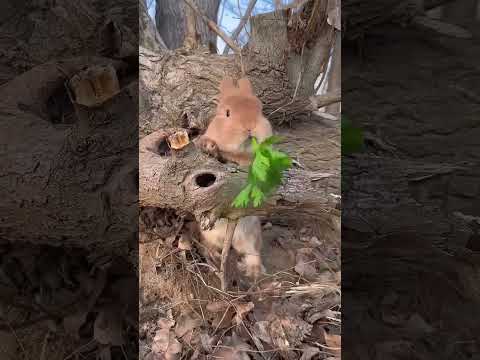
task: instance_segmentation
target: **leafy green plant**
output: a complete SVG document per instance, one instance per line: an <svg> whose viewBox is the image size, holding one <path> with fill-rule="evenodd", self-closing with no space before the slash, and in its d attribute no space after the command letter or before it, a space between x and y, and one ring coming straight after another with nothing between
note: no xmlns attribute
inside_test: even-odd
<svg viewBox="0 0 480 360"><path fill-rule="evenodd" d="M342 156L351 154L362 150L364 146L364 138L362 130L357 128L353 126L349 120L344 116L342 116L341 123L341 140ZM348 172L342 172L341 182L342 190L348 189L348 183L347 179L348 175Z"/></svg>
<svg viewBox="0 0 480 360"><path fill-rule="evenodd" d="M282 141L278 136L271 136L259 144L254 137L251 144L254 156L254 160L249 167L248 180L247 184L233 201L232 205L237 208L247 208L251 202L254 207L259 207L265 200L281 183L284 171L291 167L292 161L287 154L274 149L272 145Z"/></svg>
<svg viewBox="0 0 480 360"><path fill-rule="evenodd" d="M361 150L364 144L364 140L362 130L357 128L353 126L349 120L344 116L342 116L341 123L341 140L342 154L348 155Z"/></svg>

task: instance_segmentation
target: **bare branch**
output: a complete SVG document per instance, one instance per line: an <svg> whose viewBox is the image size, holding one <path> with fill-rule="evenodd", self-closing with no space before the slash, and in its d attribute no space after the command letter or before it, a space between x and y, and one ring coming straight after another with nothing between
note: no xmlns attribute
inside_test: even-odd
<svg viewBox="0 0 480 360"><path fill-rule="evenodd" d="M341 95L339 91L337 92L330 92L325 94L319 95L315 95L310 97L311 104L311 108L313 111L331 104L341 102Z"/></svg>
<svg viewBox="0 0 480 360"><path fill-rule="evenodd" d="M185 2L197 15L201 17L204 22L208 25L208 27L224 40L227 45L231 48L238 54L240 54L241 50L239 46L221 29L217 25L216 23L208 18L191 0L184 0Z"/></svg>
<svg viewBox="0 0 480 360"><path fill-rule="evenodd" d="M248 21L254 8L256 4L257 0L250 0L244 15L242 17L236 29L233 31L232 36L232 41L236 41L238 37ZM228 44L224 47L223 55L227 55L230 48Z"/></svg>

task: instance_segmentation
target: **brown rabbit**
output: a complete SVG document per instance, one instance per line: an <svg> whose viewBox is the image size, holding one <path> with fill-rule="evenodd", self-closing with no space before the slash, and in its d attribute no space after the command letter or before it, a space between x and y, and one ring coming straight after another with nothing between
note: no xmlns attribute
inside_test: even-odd
<svg viewBox="0 0 480 360"><path fill-rule="evenodd" d="M256 137L258 141L262 141L266 138L272 135L272 128L270 122L262 115L262 103L255 95L250 81L246 78L239 79L237 88L231 78L225 78L220 84L219 102L217 106L216 114L210 123L205 133L198 139L197 144L202 150L224 161L231 161L243 165L249 165L252 159L247 141L252 137Z"/></svg>
<svg viewBox="0 0 480 360"><path fill-rule="evenodd" d="M247 277L256 279L261 272L264 271L260 254L262 245L262 233L261 224L259 218L255 216L247 216L239 219L232 240L232 246L241 258L241 269ZM226 235L228 219L218 219L211 230L201 230L197 223L191 223L188 227L189 232L198 234L201 242L208 251L203 251L204 254L212 256L219 262Z"/></svg>
<svg viewBox="0 0 480 360"><path fill-rule="evenodd" d="M262 103L255 95L250 81L245 78L239 79L237 88L231 78L225 78L220 84L219 101L215 116L211 121L205 133L198 139L197 144L202 150L224 161L231 161L243 165L248 165L253 160L247 142L252 135L260 142L272 135L272 128L270 122L262 115ZM262 232L260 220L254 215L239 219L232 241L232 245L239 255L243 257L243 262L247 276L257 278L263 268L260 253L262 245ZM226 219L219 219L211 230L200 230L201 241L218 255L222 248L226 237L227 223Z"/></svg>

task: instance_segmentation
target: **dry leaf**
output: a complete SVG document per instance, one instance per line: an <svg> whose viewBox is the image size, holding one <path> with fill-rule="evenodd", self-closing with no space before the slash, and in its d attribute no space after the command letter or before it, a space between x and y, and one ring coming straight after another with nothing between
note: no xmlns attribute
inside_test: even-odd
<svg viewBox="0 0 480 360"><path fill-rule="evenodd" d="M156 331L155 337L154 337L152 345L152 350L156 353L163 353L167 351L169 345L170 339L170 329L166 328L164 328Z"/></svg>
<svg viewBox="0 0 480 360"><path fill-rule="evenodd" d="M317 238L319 237L314 236L312 237L310 237L308 241L310 246L315 247L316 247L320 248L323 244L324 243Z"/></svg>
<svg viewBox="0 0 480 360"><path fill-rule="evenodd" d="M152 347L152 351L158 355L163 355L166 360L175 360L179 358L182 350L182 346L180 342L176 339L174 333L169 328L165 328L157 331L153 340Z"/></svg>
<svg viewBox="0 0 480 360"><path fill-rule="evenodd" d="M224 311L231 305L224 301L218 301L216 302L211 302L206 305L206 307L207 311L215 313L220 311Z"/></svg>
<svg viewBox="0 0 480 360"><path fill-rule="evenodd" d="M95 321L94 326L94 336L95 340L101 344L107 345L118 346L123 345L124 341L122 331L122 317L118 312L110 310L102 310L98 315Z"/></svg>
<svg viewBox="0 0 480 360"><path fill-rule="evenodd" d="M253 331L256 336L261 340L266 343L271 344L271 338L268 331L269 322L267 321L260 321L256 322L253 328Z"/></svg>
<svg viewBox="0 0 480 360"><path fill-rule="evenodd" d="M162 318L161 318L157 320L157 324L159 328L164 329L168 329L172 328L175 324L175 321L170 319Z"/></svg>
<svg viewBox="0 0 480 360"><path fill-rule="evenodd" d="M223 329L231 326L233 318L235 314L233 307L229 307L226 311L218 312L216 314L213 320L212 321L212 325L214 328Z"/></svg>
<svg viewBox="0 0 480 360"><path fill-rule="evenodd" d="M296 262L295 271L299 274L307 278L312 279L316 277L317 271L315 267L314 257L312 255L312 248L304 248L298 250L296 257Z"/></svg>
<svg viewBox="0 0 480 360"><path fill-rule="evenodd" d="M205 332L200 334L200 340L203 348L207 353L211 353L213 350L212 351L212 346L215 340L213 337L208 334L208 333Z"/></svg>
<svg viewBox="0 0 480 360"><path fill-rule="evenodd" d="M284 351L288 351L292 347L298 346L302 341L306 335L310 334L313 326L298 318L287 315L285 317L276 319L269 324L269 331L273 344Z"/></svg>
<svg viewBox="0 0 480 360"><path fill-rule="evenodd" d="M63 320L63 326L66 332L70 334L72 336L76 338L80 337L78 332L84 323L85 323L88 313L87 311L82 311L80 312L66 316Z"/></svg>
<svg viewBox="0 0 480 360"><path fill-rule="evenodd" d="M320 349L307 345L303 344L301 348L302 350L302 355L300 359L301 360L310 360L316 355L320 353Z"/></svg>
<svg viewBox="0 0 480 360"><path fill-rule="evenodd" d="M181 250L192 250L192 244L190 240L187 236L181 235L178 242L178 248Z"/></svg>
<svg viewBox="0 0 480 360"><path fill-rule="evenodd" d="M340 356L341 352L341 335L329 334L325 332L324 337L325 335L325 340L326 344L328 347L328 351L332 354L336 356Z"/></svg>
<svg viewBox="0 0 480 360"><path fill-rule="evenodd" d="M200 326L202 322L201 319L200 319L190 312L182 314L178 317L177 322L175 328L175 334L180 338L184 336L188 332Z"/></svg>
<svg viewBox="0 0 480 360"><path fill-rule="evenodd" d="M227 337L225 340L223 345L219 346L216 351L212 354L214 358L218 359L227 360L250 360L248 353L251 349L249 345L244 342L234 333L232 338Z"/></svg>
<svg viewBox="0 0 480 360"><path fill-rule="evenodd" d="M236 313L235 318L235 323L238 325L242 323L244 316L254 308L254 304L253 302L250 302L246 303L241 303L235 306Z"/></svg>
<svg viewBox="0 0 480 360"><path fill-rule="evenodd" d="M179 130L172 134L167 137L167 141L170 148L175 149L181 149L183 148L190 143L189 137L187 132L185 131L187 130L181 129L183 130Z"/></svg>

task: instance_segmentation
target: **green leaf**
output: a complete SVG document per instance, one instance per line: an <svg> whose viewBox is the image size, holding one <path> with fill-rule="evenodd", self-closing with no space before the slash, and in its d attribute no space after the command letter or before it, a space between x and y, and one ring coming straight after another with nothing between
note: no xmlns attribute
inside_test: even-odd
<svg viewBox="0 0 480 360"><path fill-rule="evenodd" d="M252 186L251 184L248 184L235 198L232 204L234 208L244 208L248 207L249 199Z"/></svg>
<svg viewBox="0 0 480 360"><path fill-rule="evenodd" d="M258 143L253 137L252 142L252 148L254 155L254 159L249 168L248 181L246 187L238 194L233 203L233 207L247 208L251 202L254 207L259 207L265 201L266 197L270 194L281 184L284 171L291 167L292 161L287 154L273 149L272 145L279 142L280 138L275 136L271 136L263 141L262 143Z"/></svg>
<svg viewBox="0 0 480 360"><path fill-rule="evenodd" d="M285 154L281 152L274 150L271 152L272 160L272 167L280 168L283 170L290 168L292 164L292 160Z"/></svg>
<svg viewBox="0 0 480 360"><path fill-rule="evenodd" d="M342 116L341 133L342 149L342 153L347 155L362 150L364 143L363 134L361 130L355 127L351 124L349 120Z"/></svg>
<svg viewBox="0 0 480 360"><path fill-rule="evenodd" d="M254 153L258 151L259 145L256 139L256 138L253 137L251 140L252 151L254 152Z"/></svg>
<svg viewBox="0 0 480 360"><path fill-rule="evenodd" d="M273 135L269 137L262 142L262 145L270 146L274 144L278 143L282 141L282 138L278 136Z"/></svg>
<svg viewBox="0 0 480 360"><path fill-rule="evenodd" d="M251 167L251 171L254 177L258 178L261 181L266 181L270 164L270 160L266 154L265 154L261 151L257 151L255 154L255 158L253 162Z"/></svg>
<svg viewBox="0 0 480 360"><path fill-rule="evenodd" d="M256 208L260 206L264 200L265 199L265 195L262 191L258 186L253 186L252 188L251 195L253 202L253 206Z"/></svg>

